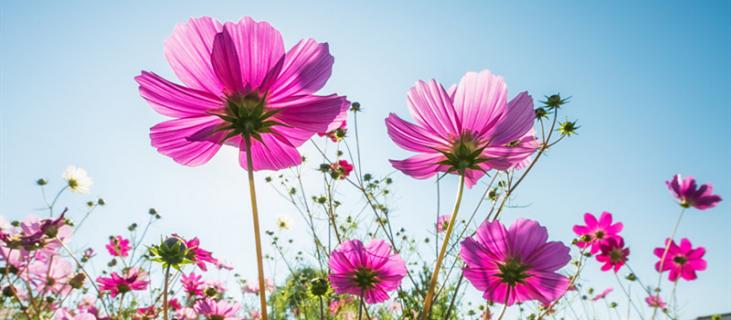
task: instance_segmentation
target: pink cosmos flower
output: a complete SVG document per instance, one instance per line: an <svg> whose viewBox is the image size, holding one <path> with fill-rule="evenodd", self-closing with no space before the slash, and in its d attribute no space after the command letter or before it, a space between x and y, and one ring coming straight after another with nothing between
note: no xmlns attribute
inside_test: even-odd
<svg viewBox="0 0 731 320"><path fill-rule="evenodd" d="M336 163L332 163L330 166L333 173L333 177L337 179L343 180L347 178L349 176L353 169L353 165L351 164L346 160L340 160Z"/></svg>
<svg viewBox="0 0 731 320"><path fill-rule="evenodd" d="M223 300L217 301L210 299L199 300L195 305L194 309L199 315L208 320L237 320L242 319L236 316L236 314L241 306L237 303L229 303Z"/></svg>
<svg viewBox="0 0 731 320"><path fill-rule="evenodd" d="M713 188L711 184L703 184L698 189L695 179L691 176L685 177L684 180L680 174L676 174L670 181L666 181L667 186L673 195L679 202L681 206L686 208L693 207L700 210L706 210L714 207L722 200L720 196L713 194Z"/></svg>
<svg viewBox="0 0 731 320"><path fill-rule="evenodd" d="M245 281L242 286L242 291L245 293L249 293L257 295L259 294L259 290L258 283L255 281ZM265 278L265 290L269 293L273 293L275 289L275 285L271 278Z"/></svg>
<svg viewBox="0 0 731 320"><path fill-rule="evenodd" d="M460 257L465 261L464 276L479 290L483 292L483 297L489 301L510 305L531 300L537 300L544 304L548 304L556 300L568 289L569 279L557 272L570 261L569 248L559 241L548 241L547 229L534 220L519 219L507 229L500 221L485 221L477 230L475 236L466 238L461 244Z"/></svg>
<svg viewBox="0 0 731 320"><path fill-rule="evenodd" d="M531 96L526 92L522 92L508 102L508 92L502 77L491 74L487 69L479 73L471 72L464 75L459 84L447 90L435 80L427 82L419 81L409 90L407 100L410 113L416 124L406 122L394 114L390 114L386 121L389 135L394 142L404 149L421 153L405 160L391 160L392 166L410 176L419 179L425 179L433 176L438 172L465 172L467 185L472 187L489 169L506 170L523 161L533 153L538 146L533 130L533 126L535 118Z"/></svg>
<svg viewBox="0 0 731 320"><path fill-rule="evenodd" d="M338 142L342 140L345 136L347 132L347 120L340 120L339 118L345 119L347 116L347 109L344 110L333 122L327 130L327 132L320 132L316 134L319 136L326 136L333 142Z"/></svg>
<svg viewBox="0 0 731 320"><path fill-rule="evenodd" d="M146 307L137 309L137 314L139 316L134 318L136 319L156 319L158 315L158 311L156 307L153 305Z"/></svg>
<svg viewBox="0 0 731 320"><path fill-rule="evenodd" d="M438 217L436 225L437 232L440 233L446 231L447 227L448 227L451 216L452 215L442 215Z"/></svg>
<svg viewBox="0 0 731 320"><path fill-rule="evenodd" d="M177 319L184 320L197 320L199 319L198 315L194 309L192 308L186 307L177 311L176 314Z"/></svg>
<svg viewBox="0 0 731 320"><path fill-rule="evenodd" d="M109 243L107 243L105 247L112 256L119 257L127 257L131 247L128 239L126 239L120 235L110 237Z"/></svg>
<svg viewBox="0 0 731 320"><path fill-rule="evenodd" d="M608 288L604 290L603 291L592 298L592 301L597 301L601 299L604 299L607 295L613 291L613 288Z"/></svg>
<svg viewBox="0 0 731 320"><path fill-rule="evenodd" d="M350 294L364 298L365 302L369 304L383 302L389 298L388 292L396 290L407 272L405 264L399 255L394 253L390 245L385 240L373 240L365 246L360 240L349 240L340 244L332 253L328 264L331 271L329 278L330 282L336 293L341 294Z"/></svg>
<svg viewBox="0 0 731 320"><path fill-rule="evenodd" d="M217 266L219 264L218 260L213 257L211 252L200 248L200 241L196 236L190 240L186 241L186 245L190 253L189 259L195 262L200 269L207 272L206 262Z"/></svg>
<svg viewBox="0 0 731 320"><path fill-rule="evenodd" d="M602 271L606 271L613 269L616 273L626 262L630 253L630 249L625 247L623 238L620 237L616 238L610 238L604 243L600 244L600 253L596 256L596 260L605 264L601 268Z"/></svg>
<svg viewBox="0 0 731 320"><path fill-rule="evenodd" d="M177 298L173 298L168 301L168 305L172 310L176 311L181 309L182 307L182 306L178 300Z"/></svg>
<svg viewBox="0 0 731 320"><path fill-rule="evenodd" d="M197 296L202 295L204 282L202 280L202 276L198 275L192 272L187 275L183 273L180 280L186 293L190 296Z"/></svg>
<svg viewBox="0 0 731 320"><path fill-rule="evenodd" d="M659 261L655 264L655 269L659 272L670 270L669 277L669 281L676 281L681 277L687 281L691 281L697 279L696 271L702 271L706 269L708 263L702 258L705 254L705 248L700 246L693 249L691 243L686 237L680 240L680 246L670 239L666 239L666 247L669 243L668 251L663 260ZM662 259L665 247L654 248L654 253L657 257Z"/></svg>
<svg viewBox="0 0 731 320"><path fill-rule="evenodd" d="M147 274L145 271L138 268L129 268L121 276L117 272L113 272L110 277L98 277L96 280L99 285L99 289L102 291L108 291L112 298L121 293L126 293L135 290L145 290L150 282L147 279Z"/></svg>
<svg viewBox="0 0 731 320"><path fill-rule="evenodd" d="M645 302L646 302L648 306L655 308L659 308L663 309L667 307L667 305L663 299L658 295L653 295L655 296L649 296L645 298Z"/></svg>
<svg viewBox="0 0 731 320"><path fill-rule="evenodd" d="M42 261L36 260L31 263L28 268L30 281L35 284L36 288L41 292L45 293L66 294L70 292L72 288L69 284L69 280L74 276L72 264L68 261L63 259L59 256L55 256L47 261Z"/></svg>
<svg viewBox="0 0 731 320"><path fill-rule="evenodd" d="M152 145L161 153L184 165L195 166L204 164L214 156L223 144L238 147L240 151L240 164L246 169L245 135L252 138L253 170L277 170L301 164L301 157L296 149L317 132L324 132L336 118L349 104L344 97L335 95L319 96L314 94L324 86L330 75L334 59L329 53L328 45L311 39L301 41L285 52L281 33L265 22L257 22L246 16L237 23L231 22L222 23L209 17L192 18L185 24L178 25L173 34L165 43L165 55L172 69L185 86L172 83L153 73L144 71L136 79L141 94L159 114L175 118L155 125L151 130Z"/></svg>
<svg viewBox="0 0 731 320"><path fill-rule="evenodd" d="M619 222L612 224L612 214L607 211L603 212L598 220L595 216L590 213L585 213L584 217L585 225L574 225L573 230L579 237L577 244L580 248L590 247L590 253L594 254L598 252L601 244L605 244L608 239L613 238L620 238L619 233L623 228L623 224Z"/></svg>

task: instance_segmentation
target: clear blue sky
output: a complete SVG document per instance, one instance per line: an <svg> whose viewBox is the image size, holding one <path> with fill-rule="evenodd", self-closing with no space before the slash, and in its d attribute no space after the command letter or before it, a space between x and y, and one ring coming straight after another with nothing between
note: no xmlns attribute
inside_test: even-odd
<svg viewBox="0 0 731 320"><path fill-rule="evenodd" d="M358 3L332 2L244 2L140 1L131 3L58 1L52 2L19 1L1 5L0 145L0 213L9 219L20 219L42 204L33 180L45 176L57 187L65 165L76 164L87 169L95 181L91 195L104 197L110 204L92 217L80 241L98 245L111 233L119 233L131 220L142 221L149 207L157 207L165 218L152 234L172 232L201 236L204 245L235 264L244 276L256 275L243 170L238 167L235 150L223 150L209 164L193 169L179 166L149 146L148 128L162 120L139 96L133 77L144 69L175 79L163 56L163 43L175 25L193 16L209 15L222 20L236 20L245 15L268 21L281 31L288 47L305 36L328 42L336 59L333 75L324 91L336 91L362 103L362 140L369 171L384 173L391 170L386 160L408 155L388 141L382 121L390 111L406 116L405 91L417 80L434 78L451 85L466 71L488 68L505 77L512 94L525 89L539 97L557 91L574 97L565 114L580 120L580 134L563 143L545 158L519 192L516 202L531 205L524 209L508 211L507 220L520 216L536 219L547 225L553 238L569 240L571 227L586 212L610 211L625 223L625 236L632 250L631 264L650 283L653 248L669 233L678 211L663 183L676 172L695 176L701 181L710 181L726 201L713 210L688 213L679 234L706 248L709 267L696 281L679 285L684 317L731 310L731 246L729 201L731 197L731 109L727 100L731 89L731 3L725 0L694 3L677 1L623 2L490 2L432 3L424 1ZM426 236L435 206L422 200L433 195L433 181L415 181L398 174L396 180L395 222ZM263 224L271 229L278 214L298 215L262 185ZM587 277L596 288L614 285L613 279L591 271ZM75 195L61 199L78 211L87 198ZM443 187L445 204L451 202L455 179L449 179ZM304 235L303 222L299 221L292 236ZM477 201L479 190L472 190L465 201ZM315 156L310 148L302 152Z"/></svg>

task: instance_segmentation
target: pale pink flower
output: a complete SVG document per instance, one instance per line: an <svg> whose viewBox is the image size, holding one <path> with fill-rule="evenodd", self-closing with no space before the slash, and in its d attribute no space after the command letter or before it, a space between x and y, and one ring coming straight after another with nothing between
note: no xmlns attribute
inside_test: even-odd
<svg viewBox="0 0 731 320"><path fill-rule="evenodd" d="M704 271L707 267L707 263L703 258L706 252L704 247L700 247L693 248L691 242L686 238L682 238L679 247L675 242L670 239L666 239L666 247L669 243L668 251L663 260L659 261L655 264L655 269L659 272L663 272L669 270L669 281L676 281L680 278L689 281L697 279L696 271ZM654 248L654 255L662 259L665 248L663 247Z"/></svg>
<svg viewBox="0 0 731 320"><path fill-rule="evenodd" d="M446 231L448 227L451 216L449 215L442 215L438 217L436 225L436 229L438 233L440 233Z"/></svg>
<svg viewBox="0 0 731 320"><path fill-rule="evenodd" d="M240 308L239 303L230 303L223 300L217 301L210 299L202 299L195 304L194 309L199 315L208 320L237 320L241 319L236 314Z"/></svg>
<svg viewBox="0 0 731 320"><path fill-rule="evenodd" d="M533 220L519 219L508 229L499 221L486 221L477 230L475 235L462 240L460 256L466 264L464 268L464 275L478 290L483 292L483 297L489 301L508 305L533 300L548 304L556 300L568 289L569 278L557 272L570 261L569 248L559 241L548 241L547 229Z"/></svg>
<svg viewBox="0 0 731 320"><path fill-rule="evenodd" d="M203 164L210 160L224 144L240 148L240 165L246 169L245 135L250 136L254 170L277 170L301 164L301 156L296 149L316 133L326 131L340 113L350 105L344 97L335 95L319 96L314 94L324 86L330 75L334 59L329 53L328 45L311 39L300 41L285 53L282 35L266 22L256 22L247 16L237 23L231 22L221 23L209 17L201 17L177 26L173 34L165 43L165 53L170 66L185 86L172 83L153 73L144 71L136 79L140 87L140 93L159 114L175 118L158 124L151 129L150 135L154 148L181 164L195 166Z"/></svg>
<svg viewBox="0 0 731 320"><path fill-rule="evenodd" d="M361 297L369 304L383 302L389 298L389 292L396 290L400 284L407 271L404 262L398 254L394 253L390 245L385 240L373 240L365 246L360 240L349 240L340 244L332 253L328 264L331 272L329 278L331 285L337 294L349 294Z"/></svg>
<svg viewBox="0 0 731 320"><path fill-rule="evenodd" d="M645 298L645 302L646 302L648 306L655 308L659 308L663 309L667 307L667 305L664 300L659 296L661 295L652 295L654 296L649 296Z"/></svg>
<svg viewBox="0 0 731 320"><path fill-rule="evenodd" d="M28 268L30 281L35 284L36 288L41 292L59 294L66 294L72 289L68 282L74 276L72 263L59 256L55 256L47 261L42 261L36 260L31 263Z"/></svg>
<svg viewBox="0 0 731 320"><path fill-rule="evenodd" d="M698 187L695 179L691 176L685 177L684 180L680 174L676 174L670 181L666 181L667 186L673 195L679 202L681 206L686 208L693 207L700 210L706 210L714 207L722 200L720 196L713 194L713 188L711 184L704 184Z"/></svg>
<svg viewBox="0 0 731 320"><path fill-rule="evenodd" d="M390 114L386 121L389 136L398 145L407 150L421 153L405 160L391 160L392 166L410 176L419 179L426 179L440 172L459 173L464 172L468 186L473 186L489 169L506 170L525 160L539 147L533 131L535 116L531 96L524 91L508 102L507 87L502 78L485 70L478 73L470 72L464 75L459 84L447 90L435 80L427 82L419 81L409 90L407 100L410 113L416 124L406 122L394 114Z"/></svg>

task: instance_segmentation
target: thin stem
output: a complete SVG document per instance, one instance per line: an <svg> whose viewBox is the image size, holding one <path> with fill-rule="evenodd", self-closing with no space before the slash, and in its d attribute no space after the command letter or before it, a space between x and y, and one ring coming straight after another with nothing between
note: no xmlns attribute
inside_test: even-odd
<svg viewBox="0 0 731 320"><path fill-rule="evenodd" d="M656 290L659 294L660 290L662 281L664 262L669 251L670 245L674 240L675 234L676 234L686 209L683 207L679 215L672 232L669 238L666 243L663 253L661 257L660 262L658 273L659 273L656 288ZM650 318L654 320L657 314L658 307L653 307L653 311L652 318Z"/></svg>
<svg viewBox="0 0 731 320"><path fill-rule="evenodd" d="M501 320L504 316L508 307L508 302L507 304L508 299L510 296L510 294L506 294L506 300L503 305L503 307L497 319L497 320ZM507 289L510 290L510 288Z"/></svg>
<svg viewBox="0 0 731 320"><path fill-rule="evenodd" d="M325 319L324 306L324 304L323 299L321 294L319 297L319 305L320 319L323 320Z"/></svg>
<svg viewBox="0 0 731 320"><path fill-rule="evenodd" d="M442 262L446 252L460 206L464 189L465 181L465 175L463 171L460 175L460 181L454 206L441 248L432 275L429 289L428 290L424 302L424 308L421 315L421 320L427 319L431 306L435 288L437 283Z"/></svg>
<svg viewBox="0 0 731 320"><path fill-rule="evenodd" d="M633 308L634 308L638 315L641 319L645 319L644 318L641 312L637 306L633 302L630 294L624 286L621 281L621 280L616 272L614 272L614 274L618 284L622 290L624 294L628 297L628 304Z"/></svg>
<svg viewBox="0 0 731 320"><path fill-rule="evenodd" d="M168 296L169 284L170 270L170 266L168 265L165 269L164 281L163 290L163 318L164 320L168 320L169 319L168 314Z"/></svg>
<svg viewBox="0 0 731 320"><path fill-rule="evenodd" d="M267 312L266 297L265 282L263 266L263 258L260 231L258 212L253 169L253 162L251 152L251 142L250 137L244 136L246 152L248 177L252 214L255 240L258 275L259 289L259 293L262 320L267 320Z"/></svg>
<svg viewBox="0 0 731 320"><path fill-rule="evenodd" d="M79 268L85 275L99 296L101 297L101 293L94 280L86 270L83 266L81 262L75 257L73 253L65 244L62 240L57 237L55 238L61 245L61 246L67 253L75 262ZM103 307L108 316L111 316L108 309L104 299L100 299Z"/></svg>
<svg viewBox="0 0 731 320"><path fill-rule="evenodd" d="M358 320L362 320L363 308L364 307L363 294L361 294L360 297L359 301L359 305Z"/></svg>

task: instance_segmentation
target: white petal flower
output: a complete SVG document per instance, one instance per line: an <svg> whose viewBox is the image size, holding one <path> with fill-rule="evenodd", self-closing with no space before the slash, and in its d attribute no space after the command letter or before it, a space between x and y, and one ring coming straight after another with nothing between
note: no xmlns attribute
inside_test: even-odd
<svg viewBox="0 0 731 320"><path fill-rule="evenodd" d="M285 216L281 216L277 218L277 227L281 230L289 230L292 226L292 220Z"/></svg>
<svg viewBox="0 0 731 320"><path fill-rule="evenodd" d="M62 177L67 183L71 191L84 194L88 194L90 192L90 188L92 184L92 180L84 169L74 166L69 166L63 173Z"/></svg>

